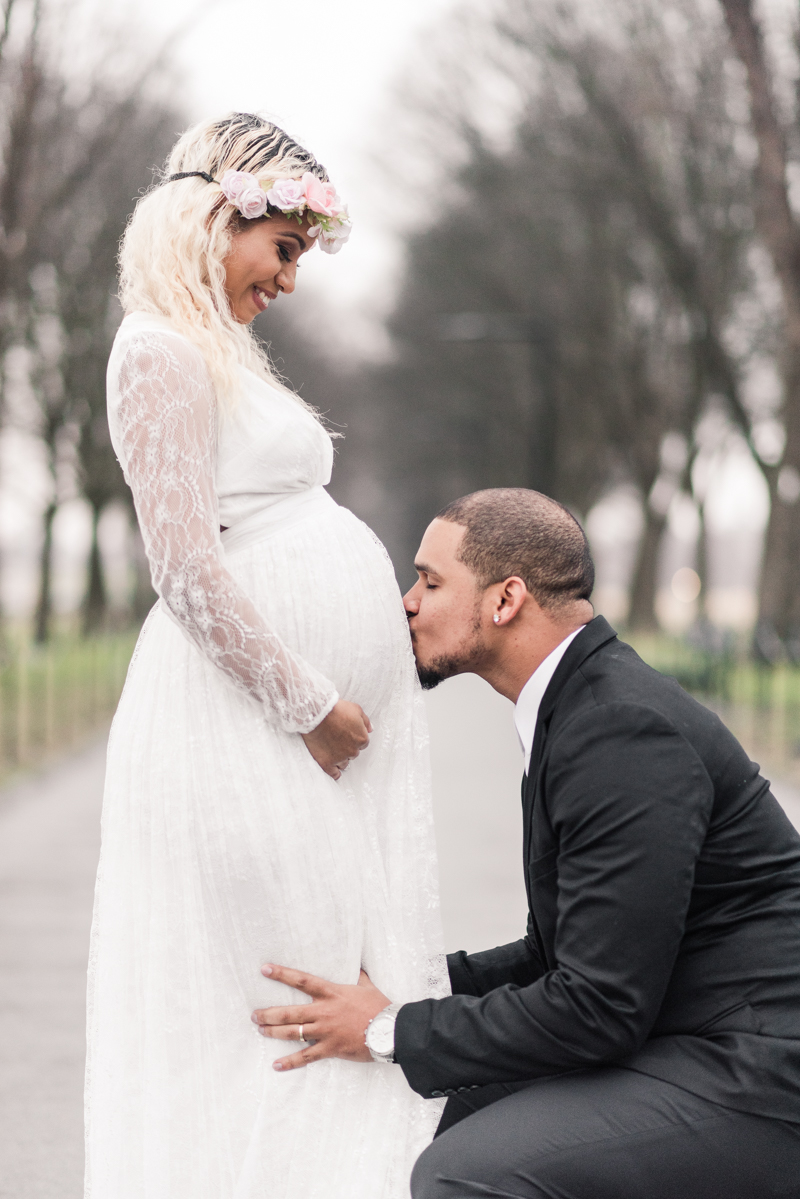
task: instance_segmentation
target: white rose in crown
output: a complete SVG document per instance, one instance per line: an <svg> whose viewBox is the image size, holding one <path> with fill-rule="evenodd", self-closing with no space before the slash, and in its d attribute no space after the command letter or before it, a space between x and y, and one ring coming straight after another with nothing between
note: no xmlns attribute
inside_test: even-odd
<svg viewBox="0 0 800 1199"><path fill-rule="evenodd" d="M220 185L225 196L232 205L238 207L242 194L254 188L259 188L258 181L254 175L248 172L232 170L228 170L223 174Z"/></svg>
<svg viewBox="0 0 800 1199"><path fill-rule="evenodd" d="M305 203L305 194L303 182L293 179L283 179L275 182L266 194L267 202L271 205L285 212L303 208Z"/></svg>
<svg viewBox="0 0 800 1199"><path fill-rule="evenodd" d="M351 222L346 218L339 221L329 230L321 229L318 242L320 249L329 254L336 254L349 239L351 230Z"/></svg>
<svg viewBox="0 0 800 1199"><path fill-rule="evenodd" d="M267 196L257 183L256 187L243 191L238 202L239 211L247 219L254 219L262 216L266 212L267 204Z"/></svg>
<svg viewBox="0 0 800 1199"><path fill-rule="evenodd" d="M220 183L223 192L230 203L234 205L245 218L254 219L264 215L267 205L267 198L256 177L248 172L230 170L225 172Z"/></svg>

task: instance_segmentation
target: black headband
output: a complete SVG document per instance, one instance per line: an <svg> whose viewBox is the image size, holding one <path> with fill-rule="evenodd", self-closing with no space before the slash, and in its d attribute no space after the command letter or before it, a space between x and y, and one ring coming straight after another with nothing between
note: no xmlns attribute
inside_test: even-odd
<svg viewBox="0 0 800 1199"><path fill-rule="evenodd" d="M174 174L168 177L167 182L178 180L190 177L200 177L209 183L214 183L218 182L208 173L203 171L192 171Z"/></svg>

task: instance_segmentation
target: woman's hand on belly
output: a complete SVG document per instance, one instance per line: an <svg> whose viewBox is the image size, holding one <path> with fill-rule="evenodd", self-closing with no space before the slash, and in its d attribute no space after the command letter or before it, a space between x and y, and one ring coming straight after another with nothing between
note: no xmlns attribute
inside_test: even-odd
<svg viewBox="0 0 800 1199"><path fill-rule="evenodd" d="M359 705L345 700L339 700L317 727L310 732L301 735L311 755L324 771L334 779L338 779L345 768L369 744L369 735L372 731L370 720Z"/></svg>

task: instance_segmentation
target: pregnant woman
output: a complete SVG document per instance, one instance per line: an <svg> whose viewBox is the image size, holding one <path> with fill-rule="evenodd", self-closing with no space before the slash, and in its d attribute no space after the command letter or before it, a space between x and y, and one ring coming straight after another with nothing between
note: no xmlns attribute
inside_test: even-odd
<svg viewBox="0 0 800 1199"><path fill-rule="evenodd" d="M251 1010L297 1000L297 993L261 975L262 962L287 962L340 983L357 983L362 966L377 987L400 1002L445 994L424 715L402 604L387 554L368 528L325 493L332 466L332 441L312 410L277 380L247 325L272 301L293 291L298 258L315 247L335 253L350 232L347 214L320 164L284 132L257 115L238 114L191 129L175 145L163 182L140 199L121 247L121 298L126 312L111 354L107 380L112 440L132 491L159 599L142 630L110 737L89 982L86 1195L92 1199L404 1199L414 1159L431 1139L441 1109L411 1092L398 1065L329 1060L283 1075L271 1067L288 1046L260 1038L250 1019Z"/></svg>

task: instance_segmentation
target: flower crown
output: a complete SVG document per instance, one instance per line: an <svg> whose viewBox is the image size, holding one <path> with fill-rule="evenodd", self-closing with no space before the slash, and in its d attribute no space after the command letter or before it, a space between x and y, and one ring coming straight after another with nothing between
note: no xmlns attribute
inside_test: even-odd
<svg viewBox="0 0 800 1199"><path fill-rule="evenodd" d="M211 183L218 183L227 200L247 219L255 219L265 215L269 206L289 217L295 217L300 224L304 218L312 222L308 231L309 237L317 239L321 249L330 254L337 253L350 236L351 224L347 209L338 196L333 185L307 172L301 178L261 179L249 172L229 169L218 182L209 173L200 171L182 172L169 176L167 182L188 177L198 176Z"/></svg>

